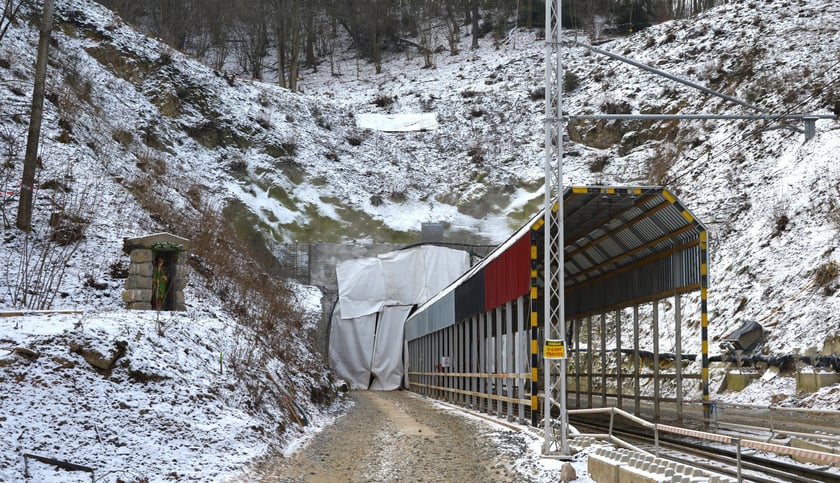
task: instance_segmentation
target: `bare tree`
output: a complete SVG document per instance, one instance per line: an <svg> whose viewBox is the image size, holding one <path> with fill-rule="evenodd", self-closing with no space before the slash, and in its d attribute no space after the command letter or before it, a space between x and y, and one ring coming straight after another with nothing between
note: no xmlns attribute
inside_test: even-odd
<svg viewBox="0 0 840 483"><path fill-rule="evenodd" d="M296 91L298 78L303 30L302 20L304 7L302 0L273 0L273 27L276 46L278 69L278 81L281 86Z"/></svg>
<svg viewBox="0 0 840 483"><path fill-rule="evenodd" d="M479 7L478 9L479 0L469 0L468 16L471 20L472 34L472 38L471 49L478 49L478 39L480 34L479 29Z"/></svg>
<svg viewBox="0 0 840 483"><path fill-rule="evenodd" d="M451 0L446 2L445 7L445 20L447 28L447 38L449 46L450 54L454 56L459 53L460 33L460 23L457 17L456 3L461 0L453 1Z"/></svg>
<svg viewBox="0 0 840 483"><path fill-rule="evenodd" d="M260 0L239 0L238 16L235 20L234 36L233 40L236 44L236 50L239 64L242 69L250 74L253 79L262 80L265 67L266 57L269 53L270 42L269 29L272 12L268 4Z"/></svg>
<svg viewBox="0 0 840 483"><path fill-rule="evenodd" d="M209 62L216 70L223 70L232 50L232 43L230 38L228 32L233 22L233 16L228 9L230 4L229 0L206 0L206 5L205 12L213 12L212 15L205 15L205 24L210 43L209 54L210 57Z"/></svg>
<svg viewBox="0 0 840 483"><path fill-rule="evenodd" d="M419 43L418 47L424 59L424 68L430 68L434 66L432 56L435 49L435 32L436 22L441 16L435 0L414 1L414 8L408 11L416 23L417 35L419 38Z"/></svg>
<svg viewBox="0 0 840 483"><path fill-rule="evenodd" d="M3 0L3 9L0 13L0 41L1 43L10 25L14 22L23 3L23 0Z"/></svg>
<svg viewBox="0 0 840 483"><path fill-rule="evenodd" d="M155 30L161 39L176 49L184 51L189 37L193 35L197 26L194 16L194 2L190 0L159 0L153 2L151 12Z"/></svg>
<svg viewBox="0 0 840 483"><path fill-rule="evenodd" d="M53 20L54 0L44 0L43 15L40 29L31 112L30 124L25 155L16 225L20 229L27 232L31 230L32 207L34 194L35 174L38 163L38 152L40 132L42 120L46 76L47 60Z"/></svg>
<svg viewBox="0 0 840 483"><path fill-rule="evenodd" d="M317 27L316 14L315 9L304 9L302 13L303 17L304 41L304 45L305 65L311 68L313 72L317 72L317 59L315 53L315 46L318 33L316 29Z"/></svg>

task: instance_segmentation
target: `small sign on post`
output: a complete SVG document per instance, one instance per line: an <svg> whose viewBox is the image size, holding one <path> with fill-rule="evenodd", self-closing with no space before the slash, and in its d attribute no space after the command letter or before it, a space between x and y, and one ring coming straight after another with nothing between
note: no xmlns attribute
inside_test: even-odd
<svg viewBox="0 0 840 483"><path fill-rule="evenodd" d="M441 359L441 366L444 368L449 368L450 366L450 357L448 356L442 356Z"/></svg>
<svg viewBox="0 0 840 483"><path fill-rule="evenodd" d="M565 342L562 340L546 340L544 346L543 354L545 359L566 359Z"/></svg>

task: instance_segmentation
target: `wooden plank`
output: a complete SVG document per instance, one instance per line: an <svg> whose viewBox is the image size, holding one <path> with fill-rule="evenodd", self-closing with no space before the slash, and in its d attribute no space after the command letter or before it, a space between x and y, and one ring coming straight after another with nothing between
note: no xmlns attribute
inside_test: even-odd
<svg viewBox="0 0 840 483"><path fill-rule="evenodd" d="M84 311L80 310L23 310L19 311L0 311L0 318L13 317L19 317L33 315L61 315L84 314Z"/></svg>

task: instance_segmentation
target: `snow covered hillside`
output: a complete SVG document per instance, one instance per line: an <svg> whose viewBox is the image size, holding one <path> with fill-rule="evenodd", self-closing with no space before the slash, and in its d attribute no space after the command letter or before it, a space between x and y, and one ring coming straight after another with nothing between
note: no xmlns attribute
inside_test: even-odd
<svg viewBox="0 0 840 483"><path fill-rule="evenodd" d="M840 173L836 154L840 145L840 123L836 120L818 120L816 137L806 143L800 121L703 120L683 121L570 121L565 147L564 172L566 185L666 185L709 227L711 240L710 322L711 354L718 352L716 340L749 320L758 320L769 332L764 351L769 354L820 353L830 355L840 350L840 297L836 269L840 215ZM414 229L423 221L443 221L452 231L467 230L499 243L541 206L544 156L543 105L544 45L539 32L516 30L502 49L463 50L461 55L438 54L435 69L422 69L423 60L410 52L390 57L381 74L351 58L337 65L340 77L330 76L325 67L299 81L305 93L333 100L350 113L436 113L439 128L433 131L389 134L365 131L363 143L353 149L372 148L393 165L369 169L376 181L398 187L406 201L385 198L382 205L369 206L365 200L380 194L368 184L354 184L346 166L358 157L340 155L342 183L328 185L328 191L345 190L338 199L357 206L395 228ZM599 47L745 101L773 115L840 113L840 57L840 6L828 0L796 1L734 1L696 17L654 26L629 37L599 43ZM566 32L564 111L571 116L593 114L755 114L759 113L572 44L592 42L579 32ZM684 335L683 350L699 352L699 310L689 307L682 312L694 329ZM376 100L384 98L394 101L382 108Z"/></svg>
<svg viewBox="0 0 840 483"><path fill-rule="evenodd" d="M415 242L422 222L444 222L450 241L500 242L537 210L543 197L543 45L539 32L516 30L499 50L488 39L472 52L464 39L460 55L436 54L433 69L424 69L422 56L409 51L387 57L380 74L348 51L332 76L325 64L316 72L303 71L298 93L213 70L141 34L107 10L89 0L58 1L51 53L32 236L25 236L13 227L33 81L38 12L25 11L0 43L0 178L4 240L0 246L0 309L19 309L28 259L48 245L51 215L62 212L84 221L83 243L51 258L57 280L50 308L80 310L82 314L0 319L0 431L0 480L21 480L24 452L43 453L135 480L154 475L204 480L225 478L250 459L309 430L295 423L296 414L305 412L316 426L330 418L332 380L310 337L320 313L318 290L300 286L301 333L287 359L248 368L247 381L227 372L227 356L243 349L234 316L222 310L220 296L205 289L205 276L195 272L187 289L187 313L172 316L123 311L119 265L125 261L122 239L160 231L180 232L178 222L155 215L151 207L163 205L194 214L209 206L222 213L244 241L264 238L270 242ZM710 334L712 341L748 320L758 320L770 330L765 353L840 352L840 285L832 262L840 262L840 122L820 120L815 138L805 143L798 123L738 121L571 121L565 146L565 182L576 185L667 185L711 229ZM834 0L738 0L693 18L658 25L600 47L684 77L776 113L836 113L840 97L840 8ZM565 54L567 114L626 113L742 114L746 110L570 44ZM358 127L359 114L419 114L434 114L437 129L392 133ZM123 352L108 370L95 369L77 352L87 348L106 354ZM835 386L800 404L836 404ZM36 477L62 479L49 465L29 464ZM684 351L699 351L699 335L686 332ZM699 311L687 307L683 313L689 324L699 325ZM582 34L568 33L568 38L589 42Z"/></svg>

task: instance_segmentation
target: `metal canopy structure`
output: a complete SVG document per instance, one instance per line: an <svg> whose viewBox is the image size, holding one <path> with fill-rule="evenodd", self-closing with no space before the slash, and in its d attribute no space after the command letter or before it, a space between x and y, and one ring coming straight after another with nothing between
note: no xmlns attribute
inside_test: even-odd
<svg viewBox="0 0 840 483"><path fill-rule="evenodd" d="M634 305L677 294L697 291L706 286L706 228L673 194L661 187L581 187L566 187L564 194L565 270L566 318L576 318ZM448 287L415 310L406 326L406 339L411 340L456 323L454 315L459 311L452 307L452 315L432 317L441 301L468 284L490 265L517 246L517 242L530 233L541 241L544 236L543 209L531 220ZM507 266L508 271L529 271L528 265ZM539 286L544 286L543 264L538 262ZM542 261L542 243L537 243L537 258Z"/></svg>
<svg viewBox="0 0 840 483"><path fill-rule="evenodd" d="M701 291L702 387L704 402L709 402L707 307L708 260L706 227L672 194L662 187L600 187L568 187L563 190L563 210L558 210L556 202L551 206L556 219L563 221L549 227L550 234L543 233L548 224L538 221L534 226L533 277L543 274L535 293L542 291L543 313L534 325L545 326L545 339L560 339L565 346L570 324L576 327L581 319L629 307L673 296L678 298L683 293ZM545 434L544 453L567 455L566 430L566 404L567 360L553 361L544 358L546 406L560 408L559 441L551 417L545 417ZM551 245L537 242L537 238L557 241L559 255L544 253ZM536 260L552 260L551 265L544 261L541 267ZM574 371L579 374L580 370L577 363ZM676 399L682 399L680 388Z"/></svg>
<svg viewBox="0 0 840 483"><path fill-rule="evenodd" d="M525 407L530 409L530 425L539 426L540 416L549 428L553 409L564 410L568 401L551 396L550 403L540 405L537 396L554 390L550 384L540 386L541 342L553 339L550 331L539 331L546 319L545 305L565 307L562 324L554 323L554 330L566 336L573 327L577 336L582 323L591 329L593 316L604 324L606 314L632 307L637 314L639 304L675 297L676 334L680 334L679 296L689 292L700 291L702 371L700 378L705 403L709 399L707 310L708 256L706 227L671 193L663 187L619 187L585 186L564 189L562 211L556 199L549 212L564 224L547 225L544 221L545 209L531 217L530 221L452 284L413 311L406 322L404 336L409 349L408 383L411 389L489 411L518 410L522 421ZM621 396L636 398L638 414L640 368L636 361L633 374L623 373L620 364L611 372L617 372L614 396L621 407ZM555 277L559 267L544 263L545 238L556 238L562 232L563 277ZM575 392L581 394L580 351L575 348ZM616 357L621 358L620 317L615 315ZM545 453L561 450L553 428ZM676 369L677 412L681 404L681 369ZM633 319L635 358L638 362L638 315ZM602 342L601 379L606 381L606 349ZM555 364L549 368L551 380L565 381ZM621 380L636 381L632 393L625 393ZM677 361L681 360L679 335L675 343ZM655 397L659 390L658 373L654 368ZM656 334L659 325L654 313L651 327ZM594 349L590 332L586 350ZM605 381L602 385L605 404L607 395ZM654 358L658 358L654 337ZM585 377L592 379L591 367Z"/></svg>
<svg viewBox="0 0 840 483"><path fill-rule="evenodd" d="M643 303L675 294L699 290L704 282L701 267L706 262L705 243L706 229L673 195L663 188L627 188L575 187L564 191L564 221L567 229L565 239L565 266L566 318L575 318Z"/></svg>
<svg viewBox="0 0 840 483"><path fill-rule="evenodd" d="M571 264L566 261L568 236L564 234L566 210L551 210L553 203L564 191L563 168L563 136L568 119L746 119L774 121L802 120L806 142L815 136L816 120L837 117L832 115L798 114L772 115L762 108L612 52L578 41L572 41L577 45L606 56L760 113L756 115L679 114L565 115L563 107L563 92L564 70L562 58L562 0L548 0L546 4L545 97L545 153L544 224L547 232L542 252L549 295L544 297L543 322L545 337L562 346L566 346L566 314L572 313L584 314L607 301L603 300L605 292L619 304L621 300L657 300L652 294L655 289L672 290L678 301L681 291L698 285L692 281L683 279L693 273L680 266L681 260L676 255L666 256L667 261L654 257L664 270L669 263L673 270L680 270L667 280L656 278L645 288L626 283L634 280L630 274L607 276L602 271L609 268L619 274L623 271L617 267L628 267L630 272L635 272L633 259L642 266L653 268L643 253L665 253L665 244L674 243L674 253L691 252L676 248L682 237L662 233L662 241L650 240L651 246L640 247L640 252L618 258L609 254L623 251L625 246L632 246L633 230L626 231L624 236L608 236L588 247L581 246L573 253L579 256ZM553 418L545 418L543 453L569 457L566 385L567 359L564 355L555 359L544 358L545 386L545 405L560 407L559 442L556 437ZM702 322L704 363L703 370L704 414L709 417L708 377L706 337L707 327L705 281L698 284L702 295L703 313ZM696 245L705 253L705 229L696 228L702 235ZM564 279L568 270L578 270L578 276L570 281ZM575 301L567 308L566 294L570 292ZM639 224L640 233L644 234L644 224ZM690 259L692 253L684 253Z"/></svg>

